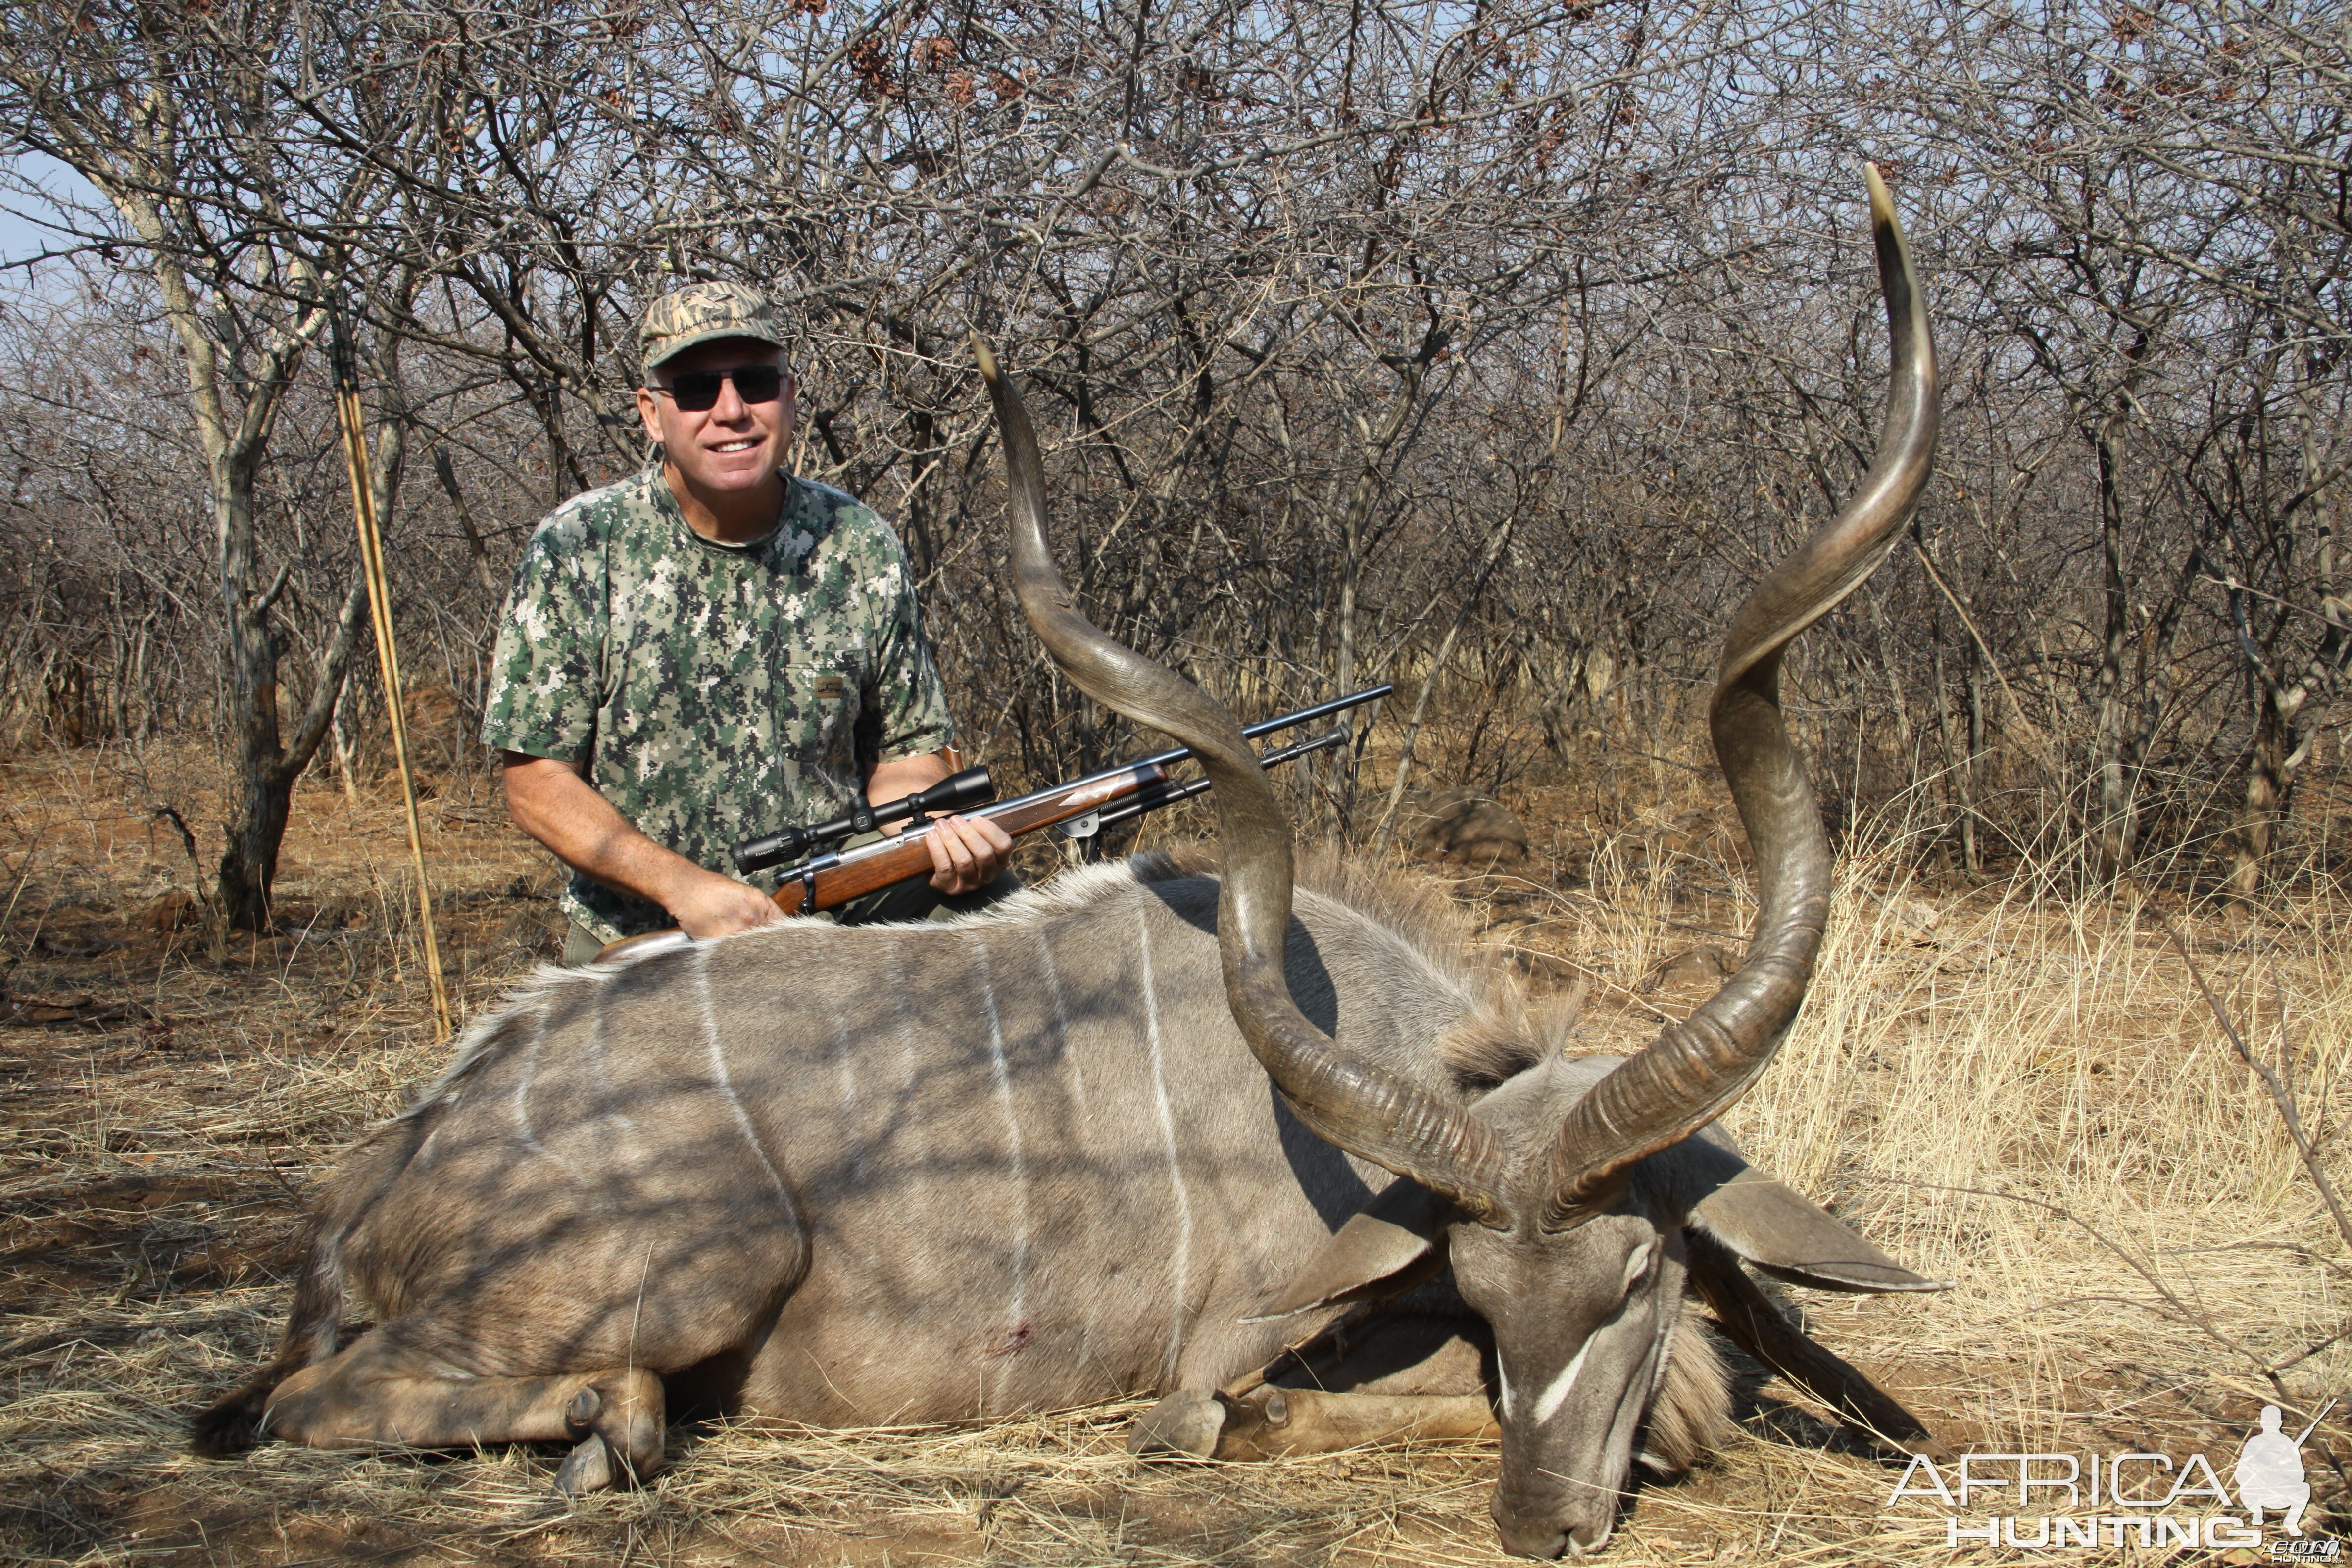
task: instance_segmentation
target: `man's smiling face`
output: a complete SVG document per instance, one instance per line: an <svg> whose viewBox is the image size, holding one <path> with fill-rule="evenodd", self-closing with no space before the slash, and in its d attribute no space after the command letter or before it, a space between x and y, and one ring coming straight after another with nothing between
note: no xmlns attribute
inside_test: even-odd
<svg viewBox="0 0 2352 1568"><path fill-rule="evenodd" d="M716 403L701 412L685 410L668 390L684 375L752 368L781 370L782 351L754 339L732 338L697 344L672 356L649 374L650 385L639 388L635 400L648 437L664 444L669 466L687 485L711 502L761 488L784 465L794 426L794 384L784 374L778 395L764 402L748 402L731 374L720 384Z"/></svg>

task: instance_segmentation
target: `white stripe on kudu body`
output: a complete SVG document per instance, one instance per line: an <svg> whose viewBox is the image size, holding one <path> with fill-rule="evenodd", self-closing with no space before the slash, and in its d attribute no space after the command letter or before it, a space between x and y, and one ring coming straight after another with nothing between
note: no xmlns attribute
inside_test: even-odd
<svg viewBox="0 0 2352 1568"><path fill-rule="evenodd" d="M1041 970L1046 984L1054 1010L1055 1047L1065 1067L1073 1109L1081 1119L1087 1113L1084 1072L1071 1042L1065 1000L1052 956L1051 945L1042 926L1037 932L1037 946Z"/></svg>
<svg viewBox="0 0 2352 1568"><path fill-rule="evenodd" d="M529 1110L528 1097L536 1079L536 1069L545 1030L545 1018L543 1014L534 1025L530 1041L526 1049L512 1097L513 1116L522 1142L533 1154L544 1156L547 1152L536 1135Z"/></svg>
<svg viewBox="0 0 2352 1568"><path fill-rule="evenodd" d="M634 1132L636 1124L618 1109L620 1100L614 1090L607 1048L607 1021L611 1009L603 1007L591 1009L590 1032L590 1048L594 1060L594 1075L599 1095L599 1106L605 1108L610 1120L624 1133Z"/></svg>
<svg viewBox="0 0 2352 1568"><path fill-rule="evenodd" d="M1142 992L1145 1005L1147 1045L1158 1114L1178 1212L1177 1239L1173 1262L1174 1281L1169 1339L1162 1381L1172 1382L1181 1353L1186 1311L1192 1224L1189 1194L1185 1184L1163 1068L1160 1020L1148 922L1139 908L1137 923Z"/></svg>
<svg viewBox="0 0 2352 1568"><path fill-rule="evenodd" d="M736 1125L791 1215L794 1206L783 1181L761 1142L749 1113L732 1083L709 981L709 965L717 944L705 944L694 957L693 973L713 1085L729 1107Z"/></svg>
<svg viewBox="0 0 2352 1568"><path fill-rule="evenodd" d="M836 1013L834 1048L836 1065L843 1126L850 1140L848 1176L853 1184L864 1184L866 1157L866 1143L857 1113L858 1096L857 1075L850 1024L845 1013Z"/></svg>
<svg viewBox="0 0 2352 1568"><path fill-rule="evenodd" d="M987 945L982 942L974 944L983 1008L989 1028L992 1074L1005 1128L1007 1159L1014 1189L1014 1230L1012 1261L1012 1282L1007 1308L1008 1333L1023 1328L1025 1317L1025 1289L1029 1247L1028 1182L999 1008L991 976Z"/></svg>
<svg viewBox="0 0 2352 1568"><path fill-rule="evenodd" d="M887 948L888 994L894 998L903 1077L898 1093L903 1105L922 1078L921 1047L924 1042L913 1014L903 959L903 943L894 940ZM925 1142L923 1119L919 1116L901 1116L892 1125L890 1134L905 1139L907 1157L913 1163L911 1168L920 1169Z"/></svg>

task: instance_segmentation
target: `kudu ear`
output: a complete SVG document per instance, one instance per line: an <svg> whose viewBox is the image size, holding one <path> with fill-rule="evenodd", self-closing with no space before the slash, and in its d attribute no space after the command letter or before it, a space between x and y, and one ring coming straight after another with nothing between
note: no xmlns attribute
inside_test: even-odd
<svg viewBox="0 0 2352 1568"><path fill-rule="evenodd" d="M1817 1289L1860 1293L1943 1290L1951 1287L1909 1271L1811 1201L1752 1166L1726 1135L1710 1127L1644 1163L1655 1168L1644 1175L1685 1214L1685 1225L1701 1231L1762 1272L1784 1281Z"/></svg>
<svg viewBox="0 0 2352 1568"><path fill-rule="evenodd" d="M1344 1224L1297 1278L1278 1301L1244 1322L1267 1321L1320 1308L1402 1294L1437 1273L1445 1264L1444 1235L1451 1205L1415 1181L1400 1176Z"/></svg>

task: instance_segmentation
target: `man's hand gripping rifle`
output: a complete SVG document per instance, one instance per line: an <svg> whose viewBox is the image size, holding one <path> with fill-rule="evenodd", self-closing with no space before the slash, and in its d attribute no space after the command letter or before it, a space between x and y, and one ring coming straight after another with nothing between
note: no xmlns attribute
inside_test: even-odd
<svg viewBox="0 0 2352 1568"><path fill-rule="evenodd" d="M789 914L827 910L933 870L929 847L923 841L933 817L988 803L995 793L989 769L978 767L961 771L919 794L852 811L825 823L735 844L730 852L740 871L747 875L802 858L784 871L774 900ZM1102 828L1207 792L1207 778L1171 784L1168 770L1192 756L1189 748L1178 748L968 813L992 819L1012 837L1056 825L1073 839L1091 837ZM1383 684L1245 727L1244 735L1253 738L1298 727L1384 697L1393 689ZM693 940L674 927L608 943L596 956L601 963L684 945ZM1351 734L1345 726L1260 756L1261 766L1270 767L1349 742ZM909 824L899 835L848 849L835 847L844 839L899 820Z"/></svg>

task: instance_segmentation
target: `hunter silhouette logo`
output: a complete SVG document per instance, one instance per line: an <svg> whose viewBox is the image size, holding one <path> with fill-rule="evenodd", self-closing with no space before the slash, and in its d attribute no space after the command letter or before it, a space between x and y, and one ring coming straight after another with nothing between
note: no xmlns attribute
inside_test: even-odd
<svg viewBox="0 0 2352 1568"><path fill-rule="evenodd" d="M2334 1403L2332 1399L2315 1420L2291 1441L2282 1434L2282 1410L2274 1405L2262 1407L2259 1430L2244 1442L2233 1472L2240 1504L2249 1511L2249 1524L2260 1530L2264 1509L2285 1510L2281 1524L2289 1536L2302 1537L2301 1520L2312 1492L2305 1477L2300 1448Z"/></svg>
<svg viewBox="0 0 2352 1568"><path fill-rule="evenodd" d="M2288 1561L2336 1561L2341 1542L2327 1537L2305 1537L2302 1525L2312 1495L2300 1449L2336 1402L2331 1399L2298 1435L2287 1436L2279 1406L2264 1405L2256 1429L2242 1444L2231 1477L2235 1499L2201 1452L2178 1463L2166 1454L1969 1453L1942 1471L1927 1455L1916 1455L1885 1504L1891 1509L1906 1498L1933 1499L1945 1509L1945 1545L1951 1549L1979 1543L2021 1551L2105 1546L2260 1548L2265 1510L2276 1513L2284 1537L2269 1543L2269 1556ZM1973 1521L1963 1517L1985 1492L1998 1512Z"/></svg>

